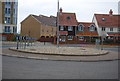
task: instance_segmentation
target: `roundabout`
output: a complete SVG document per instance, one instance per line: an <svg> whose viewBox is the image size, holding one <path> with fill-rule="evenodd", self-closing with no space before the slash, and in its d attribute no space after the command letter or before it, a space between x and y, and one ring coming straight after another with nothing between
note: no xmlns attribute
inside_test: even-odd
<svg viewBox="0 0 120 81"><path fill-rule="evenodd" d="M53 50L50 49L54 49L54 53L56 51L58 50L58 48L54 47L56 48L52 47L46 47L42 46L44 47L30 47L28 49L28 47L25 49L22 48L18 50L14 47L8 48L3 48L3 52L2 54L3 56L7 56L21 58L29 59L44 60L60 61L70 61L85 62L93 62L104 61L108 61L119 60L118 56L118 52L112 51L102 50L98 50L94 48L89 48L83 47L85 48L81 47L80 48L78 47L63 47L61 48L59 47L59 51L62 50L64 51L64 54L63 52L58 52L60 54L55 53L57 54L54 54L49 52L48 54L48 51L49 50L51 51L53 51ZM65 53L67 51L71 52L68 54L69 53ZM46 50L46 52L44 48L47 48L48 50ZM82 51L78 53L77 49L78 51L79 48L79 51ZM65 48L67 48L67 50L65 51ZM40 50L42 50L41 54L40 51ZM74 50L72 49L75 48ZM75 54L72 54L73 53Z"/></svg>
<svg viewBox="0 0 120 81"><path fill-rule="evenodd" d="M51 46L52 47L48 46L43 46L45 47L27 47L26 49L22 48L21 49L17 49L14 47L8 48L11 50L22 52L29 53L37 54L48 55L53 55L68 56L96 56L108 54L108 51L104 50L100 50L92 48L78 47L57 47L53 46L55 47Z"/></svg>

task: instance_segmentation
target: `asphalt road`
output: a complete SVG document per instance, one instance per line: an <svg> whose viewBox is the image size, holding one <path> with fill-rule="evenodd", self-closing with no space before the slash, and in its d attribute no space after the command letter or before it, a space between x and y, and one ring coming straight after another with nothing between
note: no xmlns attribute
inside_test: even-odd
<svg viewBox="0 0 120 81"><path fill-rule="evenodd" d="M117 79L118 77L118 61L112 61L94 62L81 62L57 61L38 60L31 59L19 58L14 57L2 56L2 74L3 72L2 77L4 79ZM8 47L15 46L15 44L8 43L4 43L3 46L4 47ZM107 50L111 50L111 48L107 48ZM113 51L117 51L116 49L112 49Z"/></svg>
<svg viewBox="0 0 120 81"><path fill-rule="evenodd" d="M2 74L3 79L117 79L118 77L118 61L96 62L76 62L60 61L52 61L38 60L28 59L12 57L3 56L2 58L3 68L3 76Z"/></svg>

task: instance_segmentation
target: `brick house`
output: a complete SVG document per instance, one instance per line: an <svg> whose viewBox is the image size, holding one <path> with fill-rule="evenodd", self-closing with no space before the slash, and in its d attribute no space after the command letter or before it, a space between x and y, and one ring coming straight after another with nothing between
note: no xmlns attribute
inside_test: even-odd
<svg viewBox="0 0 120 81"><path fill-rule="evenodd" d="M59 29L60 39L60 43L66 43L64 42L69 43L74 43L75 42L75 38L77 25L76 14L74 13L68 13L62 12L62 9L60 9L59 20Z"/></svg>
<svg viewBox="0 0 120 81"><path fill-rule="evenodd" d="M74 44L86 42L92 42L93 39L98 38L97 28L96 27L94 23L90 22L78 22L76 18L76 14L74 13L70 13L62 12L62 9L60 9L59 20L59 27L60 41L59 43L62 44Z"/></svg>
<svg viewBox="0 0 120 81"><path fill-rule="evenodd" d="M76 35L78 39L76 40L79 42L88 42L91 43L89 42L94 42L96 41L94 40L99 38L97 31L97 29L94 23L90 22L78 22L78 27L77 28Z"/></svg>
<svg viewBox="0 0 120 81"><path fill-rule="evenodd" d="M113 40L113 42L118 41L118 40L120 37L120 32L119 34L120 30L120 24L118 19L120 19L120 15L116 14L117 15L113 14L113 11L111 10L110 9L109 14L94 14L93 21L91 22L94 22L97 28L99 36L102 36L103 35L107 37L104 39Z"/></svg>
<svg viewBox="0 0 120 81"><path fill-rule="evenodd" d="M28 36L37 38L37 40L42 41L52 41L50 38L54 39L53 38L55 35L56 37L56 17L52 16L48 17L43 15L36 16L38 15L29 15L28 17L24 19L21 23L21 35L24 36Z"/></svg>

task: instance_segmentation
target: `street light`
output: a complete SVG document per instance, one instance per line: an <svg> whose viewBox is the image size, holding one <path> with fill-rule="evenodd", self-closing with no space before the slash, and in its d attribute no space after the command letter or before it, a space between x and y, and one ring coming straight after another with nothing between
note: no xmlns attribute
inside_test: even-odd
<svg viewBox="0 0 120 81"><path fill-rule="evenodd" d="M58 1L58 6L57 19L57 45L59 48L59 0Z"/></svg>

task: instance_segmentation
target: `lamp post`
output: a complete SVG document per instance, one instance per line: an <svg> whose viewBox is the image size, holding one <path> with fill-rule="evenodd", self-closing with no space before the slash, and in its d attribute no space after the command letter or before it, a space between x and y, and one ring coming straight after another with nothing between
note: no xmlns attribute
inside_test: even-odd
<svg viewBox="0 0 120 81"><path fill-rule="evenodd" d="M59 48L59 0L58 1L58 5L57 18L57 45Z"/></svg>

